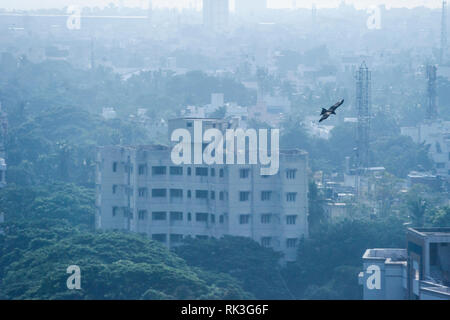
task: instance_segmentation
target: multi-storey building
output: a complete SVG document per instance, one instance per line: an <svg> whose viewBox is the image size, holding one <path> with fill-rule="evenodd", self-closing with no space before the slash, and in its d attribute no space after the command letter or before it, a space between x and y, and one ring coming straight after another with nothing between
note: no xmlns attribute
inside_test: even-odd
<svg viewBox="0 0 450 320"><path fill-rule="evenodd" d="M142 233L164 243L169 247L175 245L188 236L200 238L214 237L219 238L225 235L250 237L262 245L284 253L286 261L295 260L296 248L300 239L308 236L307 165L307 153L299 150L280 151L279 172L274 176L260 176L260 165L174 165L171 159L172 148L154 144L151 146L125 146L99 147L97 171L97 203L96 228L101 229L116 229ZM169 133L176 128L186 128L191 131L193 121L199 119L176 119L169 122ZM202 119L203 128L226 128L231 125L226 120Z"/></svg>
<svg viewBox="0 0 450 320"><path fill-rule="evenodd" d="M450 300L450 228L409 228L407 234L407 249L367 249L363 257L364 270L359 275L359 280L363 288L363 296L365 300Z"/></svg>
<svg viewBox="0 0 450 320"><path fill-rule="evenodd" d="M229 18L229 0L203 0L203 21L205 26L209 29L213 31L220 31L227 27Z"/></svg>

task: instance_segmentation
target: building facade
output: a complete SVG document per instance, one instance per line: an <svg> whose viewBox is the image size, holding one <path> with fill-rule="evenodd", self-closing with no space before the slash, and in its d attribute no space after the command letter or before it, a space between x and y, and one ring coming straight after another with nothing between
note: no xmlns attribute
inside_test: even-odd
<svg viewBox="0 0 450 320"><path fill-rule="evenodd" d="M367 249L363 257L363 270L359 275L359 282L363 287L363 299L368 300L450 300L450 228L409 228L407 232L407 249Z"/></svg>
<svg viewBox="0 0 450 320"><path fill-rule="evenodd" d="M203 22L205 27L212 31L222 31L228 26L229 18L229 0L203 0Z"/></svg>
<svg viewBox="0 0 450 320"><path fill-rule="evenodd" d="M307 172L308 160L307 153L299 150L280 151L280 164L278 174L271 176L260 176L260 165L174 165L171 159L172 148L165 146L126 146L99 147L97 162L97 201L96 228L109 230L114 229L142 233L170 247L177 244L185 237L207 238L212 237L219 238L225 235L241 236L251 238L263 245L284 253L286 261L294 260L300 238L308 236L308 227ZM169 122L169 128L192 128L192 119L177 119ZM204 119L203 128L220 127L227 124L222 120Z"/></svg>

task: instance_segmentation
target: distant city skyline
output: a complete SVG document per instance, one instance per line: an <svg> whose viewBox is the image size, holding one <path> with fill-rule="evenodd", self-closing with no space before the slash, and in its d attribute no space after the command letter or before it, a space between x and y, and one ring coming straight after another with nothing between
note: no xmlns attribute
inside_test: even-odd
<svg viewBox="0 0 450 320"><path fill-rule="evenodd" d="M268 8L291 8L295 7L302 8L310 8L315 4L317 8L328 8L337 7L343 2L350 5L354 5L357 8L366 8L375 5L386 5L386 7L407 7L409 8L423 6L434 8L440 8L442 5L442 0L345 0L347 1L339 0L268 0ZM0 8L7 9L18 9L23 10L45 8L62 8L67 6L74 5L94 7L94 6L103 7L111 3L118 5L122 4L129 7L138 7L147 8L149 0L40 0L39 2L32 0L17 0L13 2L9 0L0 0ZM166 7L171 8L187 8L191 7L200 9L202 4L202 0L152 0L153 7L158 8ZM230 9L234 11L234 2L239 0L230 0Z"/></svg>

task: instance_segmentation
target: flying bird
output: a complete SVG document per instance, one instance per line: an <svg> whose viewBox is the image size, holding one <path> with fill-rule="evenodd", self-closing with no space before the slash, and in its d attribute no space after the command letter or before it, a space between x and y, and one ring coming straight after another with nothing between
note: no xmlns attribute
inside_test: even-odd
<svg viewBox="0 0 450 320"><path fill-rule="evenodd" d="M336 115L335 111L344 103L344 99L342 100L331 107L328 110L323 108L321 114L322 118L318 121L321 122L325 120L331 115Z"/></svg>

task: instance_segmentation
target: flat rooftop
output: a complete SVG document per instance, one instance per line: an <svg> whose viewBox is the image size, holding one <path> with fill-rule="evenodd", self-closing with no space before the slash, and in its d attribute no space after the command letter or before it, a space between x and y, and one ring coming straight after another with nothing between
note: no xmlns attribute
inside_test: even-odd
<svg viewBox="0 0 450 320"><path fill-rule="evenodd" d="M383 260L387 263L405 262L407 259L407 250L405 249L401 249L381 248L378 248L374 249L367 249L363 255L363 259L370 260L370 259Z"/></svg>
<svg viewBox="0 0 450 320"><path fill-rule="evenodd" d="M442 228L409 228L408 230L409 232L417 234L421 236L449 236L450 238L450 227L444 227Z"/></svg>

